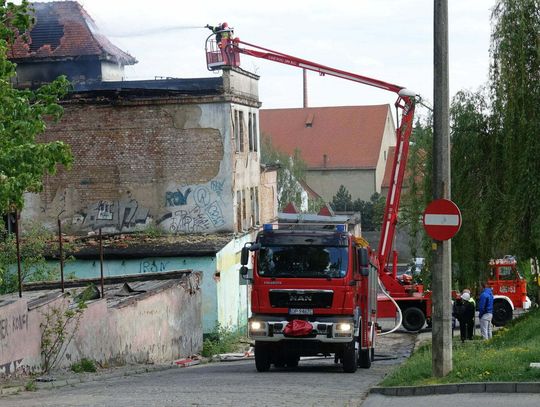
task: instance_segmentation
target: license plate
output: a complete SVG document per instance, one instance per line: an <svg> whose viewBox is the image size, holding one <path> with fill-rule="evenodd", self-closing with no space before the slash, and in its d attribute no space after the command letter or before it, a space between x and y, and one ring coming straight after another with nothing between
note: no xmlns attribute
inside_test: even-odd
<svg viewBox="0 0 540 407"><path fill-rule="evenodd" d="M289 314L292 315L313 315L313 309L294 308L290 308L289 310Z"/></svg>

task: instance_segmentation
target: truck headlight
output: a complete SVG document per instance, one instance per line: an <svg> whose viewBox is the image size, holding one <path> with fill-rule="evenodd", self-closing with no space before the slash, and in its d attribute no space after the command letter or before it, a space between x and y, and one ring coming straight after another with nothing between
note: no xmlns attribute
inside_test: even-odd
<svg viewBox="0 0 540 407"><path fill-rule="evenodd" d="M250 330L255 331L262 330L266 327L264 327L264 323L257 321L251 321L250 324Z"/></svg>
<svg viewBox="0 0 540 407"><path fill-rule="evenodd" d="M336 331L341 332L351 332L352 330L352 324L348 323L338 323L336 326Z"/></svg>

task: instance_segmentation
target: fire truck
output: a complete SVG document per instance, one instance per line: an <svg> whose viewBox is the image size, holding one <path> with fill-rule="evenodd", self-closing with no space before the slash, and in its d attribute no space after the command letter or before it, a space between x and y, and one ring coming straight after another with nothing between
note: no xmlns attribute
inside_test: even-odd
<svg viewBox="0 0 540 407"><path fill-rule="evenodd" d="M431 294L423 291L423 286L397 275L397 253L392 250L403 180L405 172L416 99L415 93L401 86L326 66L242 41L232 36L232 29L226 28L227 35L221 35L221 41L216 44L214 31L206 40L207 68L211 70L239 67L241 54L264 59L340 78L397 93L396 109L401 112L396 132L396 145L390 185L387 197L379 245L376 251L342 228L331 230L305 226L299 231L285 225L266 225L254 241L242 249L241 262L243 276L248 272L249 254L253 252L252 261L253 273L251 303L252 316L249 321L249 334L255 341L255 363L258 371L267 371L271 366L296 366L300 356L334 353L335 362L341 361L345 372L354 372L358 366L368 369L373 359L377 317L396 317L396 307L402 312L404 328L418 331L431 317ZM377 294L377 281L382 282L383 294Z"/></svg>
<svg viewBox="0 0 540 407"><path fill-rule="evenodd" d="M517 268L517 262L514 256L507 255L500 259L491 259L489 263L490 269L490 277L487 282L492 289L494 294L493 313L492 323L496 326L503 326L512 319L514 310L528 310L531 306L531 301L527 295L527 282L520 274Z"/></svg>

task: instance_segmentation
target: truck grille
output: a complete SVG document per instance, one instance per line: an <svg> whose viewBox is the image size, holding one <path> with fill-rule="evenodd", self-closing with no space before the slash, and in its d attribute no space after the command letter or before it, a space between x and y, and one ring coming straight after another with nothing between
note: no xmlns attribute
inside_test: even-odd
<svg viewBox="0 0 540 407"><path fill-rule="evenodd" d="M270 290L269 297L271 306L277 308L329 308L332 306L333 296L333 291L329 290Z"/></svg>

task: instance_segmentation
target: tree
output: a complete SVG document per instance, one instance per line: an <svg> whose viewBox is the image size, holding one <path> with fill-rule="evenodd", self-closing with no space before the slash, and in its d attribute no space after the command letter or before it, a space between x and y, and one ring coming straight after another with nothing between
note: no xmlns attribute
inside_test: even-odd
<svg viewBox="0 0 540 407"><path fill-rule="evenodd" d="M493 26L491 53L492 58L490 75L493 112L492 116L493 144L498 161L497 168L492 165L492 170L498 169L495 185L501 195L499 212L502 216L495 232L501 247L523 259L537 256L540 248L540 203L537 198L540 194L540 139L537 132L540 127L540 47L539 43L540 21L540 0L498 0L492 14Z"/></svg>
<svg viewBox="0 0 540 407"><path fill-rule="evenodd" d="M351 195L347 189L344 185L340 185L337 192L335 196L333 196L331 204L332 208L336 211L342 212L349 211L353 210L353 204Z"/></svg>
<svg viewBox="0 0 540 407"><path fill-rule="evenodd" d="M278 204L279 210L283 210L286 205L292 201L299 209L302 203L302 189L299 181L305 179L305 171L307 167L301 156L300 150L296 148L292 156L280 151L273 145L269 136L263 134L262 138L261 153L261 162L266 164L275 163L279 163L280 167L277 174Z"/></svg>
<svg viewBox="0 0 540 407"><path fill-rule="evenodd" d="M72 160L69 146L60 141L45 143L38 142L36 137L45 131L48 121L59 119L63 110L56 102L68 92L69 83L65 77L61 77L49 84L45 85L34 91L14 89L11 80L15 75L15 65L8 60L7 52L15 37L29 28L32 22L30 15L29 3L25 0L19 5L0 0L0 146L0 213L7 213L22 209L24 202L24 192L40 192L43 186L42 180L45 173L54 174L58 163L69 166Z"/></svg>

